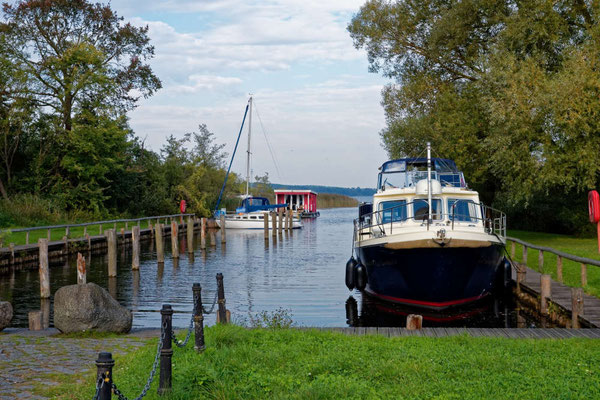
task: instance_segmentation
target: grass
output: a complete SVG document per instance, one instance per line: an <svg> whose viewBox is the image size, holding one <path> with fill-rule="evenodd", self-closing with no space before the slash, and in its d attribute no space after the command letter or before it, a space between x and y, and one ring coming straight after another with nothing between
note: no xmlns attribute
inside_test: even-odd
<svg viewBox="0 0 600 400"><path fill-rule="evenodd" d="M534 232L520 231L508 231L508 236L517 238L532 244L548 247L577 256L600 260L600 255L598 252L598 243L596 238L577 238L572 236ZM563 275L564 283L570 286L577 287L581 287L581 265L575 262L563 259ZM592 265L587 265L587 277L588 283L584 290L588 294L600 297L600 268ZM544 258L542 270L545 273L551 274L554 281L558 279L556 270L557 260L557 256L551 253L544 252ZM540 271L538 260L538 251L533 249L528 249L527 260L528 267ZM515 261L523 263L523 247L517 243L515 246ZM511 251L511 244L507 244L507 249L510 254Z"/></svg>
<svg viewBox="0 0 600 400"><path fill-rule="evenodd" d="M600 355L600 347L594 339L541 340L523 339L455 337L441 338L414 337L388 338L377 336L347 336L337 333L288 329L246 329L235 325L210 327L206 330L207 348L203 354L196 354L191 343L184 349L175 348L173 358L173 391L170 396L157 396L158 375L148 394L147 399L438 399L560 399L575 398L588 399L600 397L600 371L597 366ZM139 394L147 378L157 346L151 343L116 360L113 376L119 389L131 398ZM95 385L95 372L90 370L79 383L73 383L73 377L61 377L63 383L53 387L44 387L39 394L58 399L92 398Z"/></svg>
<svg viewBox="0 0 600 400"><path fill-rule="evenodd" d="M358 201L354 198L347 196L339 194L323 193L319 193L318 198L318 208L323 209L330 208L351 207L355 207L358 205Z"/></svg>

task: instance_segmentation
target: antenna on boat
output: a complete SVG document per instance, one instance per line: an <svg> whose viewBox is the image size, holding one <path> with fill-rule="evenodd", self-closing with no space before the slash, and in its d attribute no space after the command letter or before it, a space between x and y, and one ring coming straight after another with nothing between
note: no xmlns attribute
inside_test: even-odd
<svg viewBox="0 0 600 400"><path fill-rule="evenodd" d="M431 147L430 142L427 142L427 173L428 195L428 223L431 224L432 220L432 194L431 171Z"/></svg>
<svg viewBox="0 0 600 400"><path fill-rule="evenodd" d="M247 159L247 172L246 193L246 197L250 196L249 195L250 172L251 142L251 134L252 112L252 94L250 94L250 97L248 101L249 111L249 116L248 114L249 119L248 126L248 136Z"/></svg>

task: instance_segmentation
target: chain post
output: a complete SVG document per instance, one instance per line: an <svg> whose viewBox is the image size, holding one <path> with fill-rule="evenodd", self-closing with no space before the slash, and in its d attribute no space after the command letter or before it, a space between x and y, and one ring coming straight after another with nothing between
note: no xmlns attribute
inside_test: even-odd
<svg viewBox="0 0 600 400"><path fill-rule="evenodd" d="M195 349L197 352L201 352L205 350L204 329L203 323L202 302L201 291L202 289L200 283L194 283L193 286L194 313L195 339Z"/></svg>
<svg viewBox="0 0 600 400"><path fill-rule="evenodd" d="M97 367L97 381L100 386L97 399L100 400L111 400L112 376L112 369L115 363L112 358L112 354L107 352L101 352L95 362Z"/></svg>
<svg viewBox="0 0 600 400"><path fill-rule="evenodd" d="M160 373L158 393L160 395L170 393L172 388L172 356L173 352L172 347L172 338L171 334L172 330L172 319L173 311L171 305L163 304L161 311L161 330L162 328L161 337L163 341L160 358Z"/></svg>
<svg viewBox="0 0 600 400"><path fill-rule="evenodd" d="M225 298L223 280L223 273L217 273L216 276L217 283L218 299L218 316L221 324L227 324L226 313Z"/></svg>

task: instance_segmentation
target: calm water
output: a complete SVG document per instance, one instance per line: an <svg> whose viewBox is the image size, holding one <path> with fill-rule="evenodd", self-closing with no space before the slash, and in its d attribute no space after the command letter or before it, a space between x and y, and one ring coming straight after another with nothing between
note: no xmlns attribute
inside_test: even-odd
<svg viewBox="0 0 600 400"><path fill-rule="evenodd" d="M106 256L92 256L88 263L88 282L93 282L105 288L134 313L133 327L159 327L160 318L158 311L163 303L172 305L175 311L174 325L180 327L187 326L192 308L192 283L199 282L203 288L203 303L207 306L213 303L216 287L215 274L223 272L227 306L231 311L233 320L241 323L248 322L251 316L263 311L271 312L279 308L288 310L296 324L302 326L404 326L406 314L414 311L362 298L360 293L348 291L344 284L344 270L351 251L352 221L356 216L356 208L321 210L320 218L304 221L304 229L294 231L293 235L284 234L275 242L264 243L263 231L227 231L227 245L222 247L217 233L217 247L200 250L197 242L192 258L185 251L185 237L180 238L181 259L174 263L169 254L170 240L166 241L166 263L160 267L155 261L154 247L151 243L143 244L140 271L134 273L130 267L131 253L119 252L118 278L109 280L107 276ZM449 314L437 314L425 315L424 326L516 326L518 319L513 306L491 300L466 309L456 310ZM27 312L40 308L38 271L18 271L0 277L0 299L12 301L16 313L13 326L27 326ZM75 257L65 264L51 266L51 287L53 292L62 286L76 283ZM207 324L214 324L214 314L206 317ZM525 321L520 317L520 324L533 325L533 321Z"/></svg>

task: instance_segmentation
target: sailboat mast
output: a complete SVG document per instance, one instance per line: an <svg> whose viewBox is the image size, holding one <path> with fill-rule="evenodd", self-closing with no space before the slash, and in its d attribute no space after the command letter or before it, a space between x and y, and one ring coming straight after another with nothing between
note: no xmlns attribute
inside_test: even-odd
<svg viewBox="0 0 600 400"><path fill-rule="evenodd" d="M428 201L428 220L430 224L432 221L432 193L431 170L431 147L430 142L427 142L427 169Z"/></svg>
<svg viewBox="0 0 600 400"><path fill-rule="evenodd" d="M248 102L249 104L249 112L248 135L247 158L247 172L246 193L246 197L250 196L249 195L250 170L251 145L251 136L252 114L252 97L251 95Z"/></svg>

